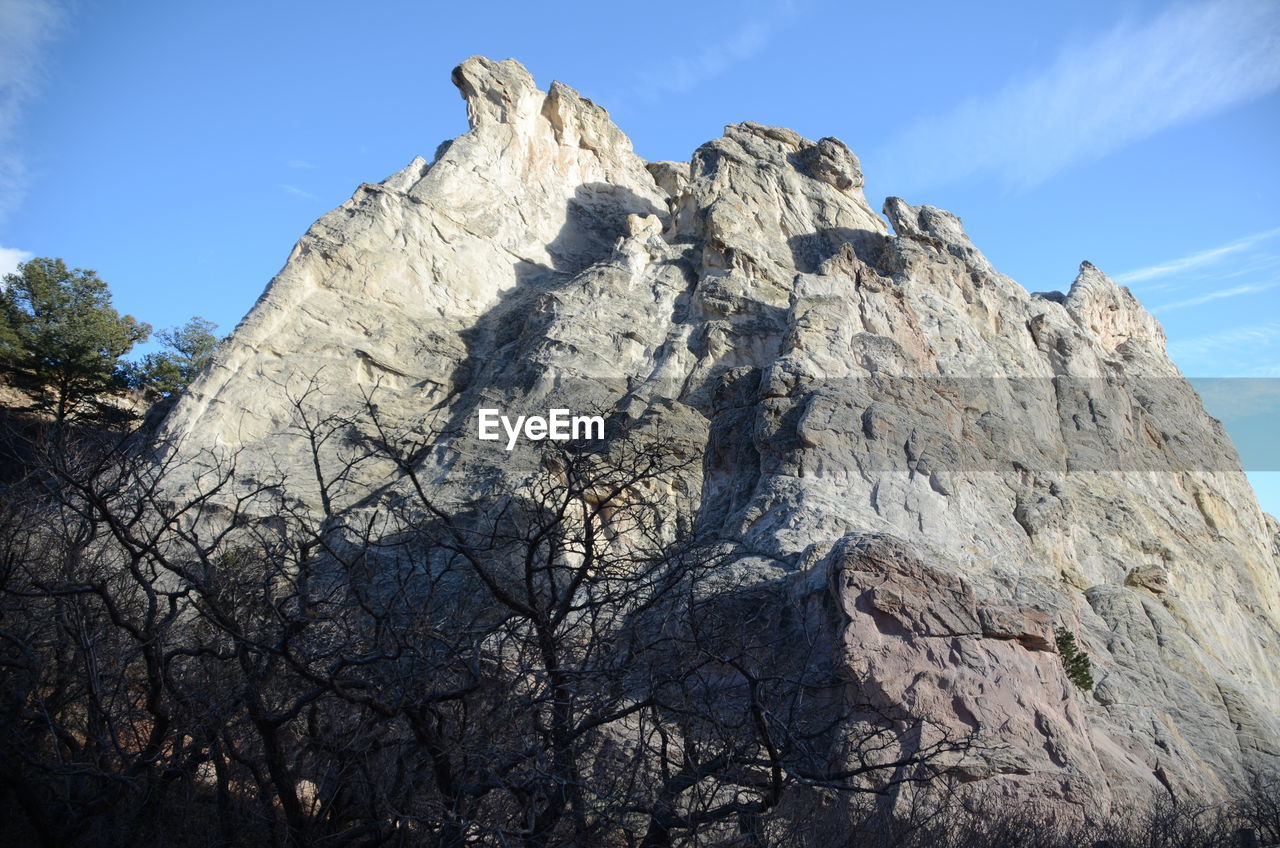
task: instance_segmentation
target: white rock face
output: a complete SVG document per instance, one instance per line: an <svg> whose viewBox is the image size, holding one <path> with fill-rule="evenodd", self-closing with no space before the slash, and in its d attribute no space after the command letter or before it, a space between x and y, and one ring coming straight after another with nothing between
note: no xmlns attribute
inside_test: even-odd
<svg viewBox="0 0 1280 848"><path fill-rule="evenodd" d="M743 568L791 575L790 590L830 601L832 644L848 677L866 692L1000 744L966 766L992 794L1046 798L1090 813L1164 794L1221 797L1280 767L1280 578L1276 521L1260 512L1231 443L1165 354L1163 330L1129 293L1086 262L1067 294L1031 294L990 266L951 213L890 198L883 208L893 230L865 202L858 160L843 143L745 122L696 150L690 163L642 162L604 110L557 82L544 94L517 62L469 58L452 75L467 102L471 131L377 185L367 185L312 227L207 373L181 400L164 425L185 446L239 451L239 470L310 480L310 456L293 427L296 400L324 413L347 414L373 391L383 414L410 428L442 433L425 463L440 486L474 487L483 468L515 473L521 459L474 438L477 407L544 410L558 397L578 409L643 411L703 452L697 524L741 545ZM1085 695L1067 681L1052 641L1055 624L1072 630L1094 661L1095 691ZM373 482L389 470L370 465L362 471Z"/></svg>

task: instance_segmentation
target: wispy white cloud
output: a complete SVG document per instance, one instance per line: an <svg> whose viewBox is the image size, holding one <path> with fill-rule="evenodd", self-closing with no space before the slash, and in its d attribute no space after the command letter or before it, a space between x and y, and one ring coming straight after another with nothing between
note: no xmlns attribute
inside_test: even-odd
<svg viewBox="0 0 1280 848"><path fill-rule="evenodd" d="M20 202L25 189L26 167L15 147L16 131L26 106L37 94L44 70L43 59L48 44L59 32L66 17L65 6L56 0L0 0L0 221L11 214Z"/></svg>
<svg viewBox="0 0 1280 848"><path fill-rule="evenodd" d="M1250 284L1208 292L1194 297L1155 307L1152 312L1167 312L1173 310L1196 306L1218 300L1259 293L1271 290L1280 285L1274 282L1263 284Z"/></svg>
<svg viewBox="0 0 1280 848"><path fill-rule="evenodd" d="M0 247L0 277L16 271L18 264L32 258L32 253L14 248Z"/></svg>
<svg viewBox="0 0 1280 848"><path fill-rule="evenodd" d="M1202 118L1280 88L1280 4L1272 0L1214 0L1174 5L1146 23L1124 22L1089 43L1066 46L1050 66L1025 78L1012 81L1002 91L965 102L948 113L925 119L894 140L883 158L896 172L912 174L917 183L938 185L976 176L995 175L1013 188L1029 188L1077 162L1097 158L1173 126Z"/></svg>
<svg viewBox="0 0 1280 848"><path fill-rule="evenodd" d="M287 162L287 167L295 169L316 169L318 166L308 161L299 159L294 159Z"/></svg>
<svg viewBox="0 0 1280 848"><path fill-rule="evenodd" d="M639 73L635 90L644 97L652 99L664 93L682 93L693 89L705 81L723 73L733 66L751 58L763 50L779 26L793 16L795 8L791 0L779 0L763 11L745 21L725 39L708 43L699 41L695 52L654 64L660 70Z"/></svg>
<svg viewBox="0 0 1280 848"><path fill-rule="evenodd" d="M1225 351L1248 350L1269 346L1280 341L1280 321L1262 324L1237 327L1215 333L1179 341L1171 341L1168 347L1171 356L1176 359L1206 356Z"/></svg>
<svg viewBox="0 0 1280 848"><path fill-rule="evenodd" d="M287 184L278 184L279 188L287 193L297 196L314 200L319 198L313 194L295 186Z"/></svg>
<svg viewBox="0 0 1280 848"><path fill-rule="evenodd" d="M1167 348L1170 356L1190 377L1280 377L1280 321L1268 321L1263 323L1243 324L1200 336L1182 339L1171 337Z"/></svg>
<svg viewBox="0 0 1280 848"><path fill-rule="evenodd" d="M1213 264L1224 257L1244 251L1279 234L1279 228L1242 238L1223 246L1202 251L1169 261L1117 275L1114 279L1119 283L1130 285L1161 277L1178 274L1203 266ZM1243 272L1236 271L1233 275Z"/></svg>

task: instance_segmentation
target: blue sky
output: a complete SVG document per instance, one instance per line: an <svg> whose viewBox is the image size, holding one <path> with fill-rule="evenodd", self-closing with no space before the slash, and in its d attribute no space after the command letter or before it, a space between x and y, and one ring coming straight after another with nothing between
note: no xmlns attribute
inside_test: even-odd
<svg viewBox="0 0 1280 848"><path fill-rule="evenodd" d="M873 206L889 194L955 211L996 266L1032 290L1065 289L1085 258L1129 286L1165 325L1173 358L1189 376L1280 378L1280 6L1276 0L1168 3L1141 0L879 4L811 0L641 4L222 2L0 0L0 269L30 255L56 255L99 272L111 285L119 308L162 328L201 314L229 330L248 309L310 223L366 181L377 181L466 129L464 109L447 75L469 54L520 58L544 87L558 78L605 106L647 159L682 159L732 121L751 120L788 126L812 138L835 134L861 157ZM1280 473L1250 475L1271 512L1280 512Z"/></svg>

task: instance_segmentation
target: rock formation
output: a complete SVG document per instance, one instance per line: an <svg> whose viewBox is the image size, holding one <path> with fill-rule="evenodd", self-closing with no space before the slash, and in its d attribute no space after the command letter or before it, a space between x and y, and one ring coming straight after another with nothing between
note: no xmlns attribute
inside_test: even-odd
<svg viewBox="0 0 1280 848"><path fill-rule="evenodd" d="M240 474L285 474L305 488L311 458L292 424L300 400L328 413L352 412L373 391L382 415L440 437L424 463L441 487L476 488L485 473L519 474L524 453L474 438L477 408L606 410L635 417L645 413L699 450L697 525L734 542L752 580L835 607L830 643L846 676L869 695L998 743L963 766L995 797L1041 797L1089 812L1162 795L1224 797L1280 766L1280 544L1276 521L1259 510L1230 441L1165 354L1162 329L1129 292L1086 262L1067 293L1031 294L990 266L951 213L890 197L880 218L865 201L858 159L836 138L813 142L785 129L742 122L694 152L691 162L643 162L603 109L558 82L543 93L518 62L470 58L452 73L466 103L471 130L378 184L367 184L310 229L207 372L182 399L163 426L180 446L238 451ZM1054 645L1054 627L1070 629L1093 660L1096 689L1080 692L1066 679ZM369 466L360 471L374 481L389 469Z"/></svg>

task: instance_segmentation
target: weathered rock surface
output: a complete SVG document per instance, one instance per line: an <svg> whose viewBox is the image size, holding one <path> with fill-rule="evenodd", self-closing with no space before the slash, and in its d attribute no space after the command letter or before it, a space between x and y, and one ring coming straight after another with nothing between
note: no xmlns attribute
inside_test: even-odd
<svg viewBox="0 0 1280 848"><path fill-rule="evenodd" d="M890 197L883 208L893 232L864 200L859 162L843 143L750 123L733 125L683 163L642 161L604 110L557 82L543 93L517 62L470 58L454 71L472 129L377 185L367 185L312 227L207 373L180 401L164 426L184 446L237 451L241 474L311 479L310 456L292 424L300 405L329 414L351 413L373 391L381 413L403 426L441 434L425 463L437 485L465 490L488 472L519 474L522 454L474 438L478 406L542 411L558 398L572 408L644 412L703 452L696 523L741 547L741 570L788 576L828 596L840 613L833 640L848 678L866 692L998 743L967 767L994 792L1102 811L1156 794L1223 796L1280 767L1280 581L1276 522L1260 512L1231 443L1165 354L1162 329L1127 291L1085 262L1067 294L1031 294L990 266L951 213ZM1066 678L1053 644L1053 626L1068 627L1094 660L1095 691L1082 694ZM360 470L373 484L389 471L369 463Z"/></svg>

